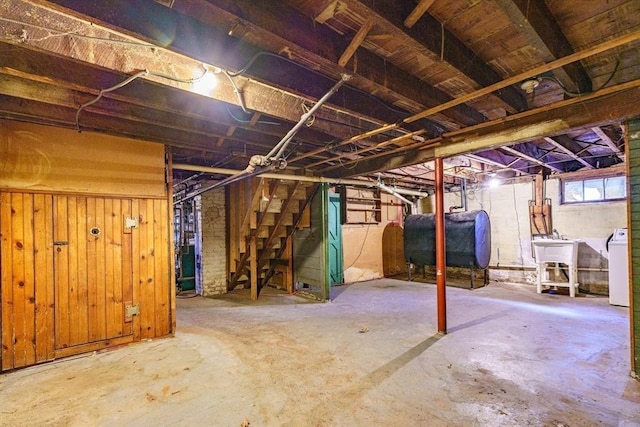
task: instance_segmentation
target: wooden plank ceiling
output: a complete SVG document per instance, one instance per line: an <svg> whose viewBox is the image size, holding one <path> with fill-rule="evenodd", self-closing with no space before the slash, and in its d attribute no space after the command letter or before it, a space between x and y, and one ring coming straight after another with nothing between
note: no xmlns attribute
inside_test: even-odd
<svg viewBox="0 0 640 427"><path fill-rule="evenodd" d="M172 148L174 162L242 170L254 154L266 155L312 105L346 73L352 77L304 125L285 150L288 172L340 177L365 177L401 187L428 190L433 182L431 159L445 156L450 183L463 178L479 181L496 171L506 177L536 174L543 168L552 173L605 170L624 161L624 121L640 114L640 3L636 0L593 1L585 8L582 0L417 0L393 1L367 0L293 0L258 2L251 0L132 0L125 2L0 0L0 117L125 135L162 142ZM204 72L218 79L218 87L203 94L197 84ZM185 177L176 170L177 181Z"/></svg>

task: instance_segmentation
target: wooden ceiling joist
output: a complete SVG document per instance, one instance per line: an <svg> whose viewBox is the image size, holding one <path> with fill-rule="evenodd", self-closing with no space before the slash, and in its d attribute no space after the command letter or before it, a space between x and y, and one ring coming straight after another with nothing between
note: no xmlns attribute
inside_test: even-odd
<svg viewBox="0 0 640 427"><path fill-rule="evenodd" d="M369 18L358 31L345 50L338 60L338 65L342 67L346 66L346 65L354 54L358 48L362 43L373 26L373 22Z"/></svg>
<svg viewBox="0 0 640 427"><path fill-rule="evenodd" d="M599 137L601 141L609 147L621 160L625 161L625 156L617 145L613 141L606 132L604 132L602 128L596 126L591 128L594 133Z"/></svg>
<svg viewBox="0 0 640 427"><path fill-rule="evenodd" d="M207 0L206 5L206 14L201 14L197 19L214 23L222 17L229 21L241 23L233 34L260 49L286 57L337 79L344 72L354 75L348 84L366 93L372 93L392 105L401 105L408 109L407 115L420 109L424 106L434 106L453 98L448 94L364 49L357 49L357 61L352 57L342 68L338 63L340 57L346 52L349 43L345 43L345 37L317 24L284 2L257 3L251 0L237 0L232 3L220 0ZM248 71L257 77L288 88L297 81L289 79L303 71L299 66L294 70L281 60L257 67L252 67ZM442 114L442 124L452 122L464 125L470 125L486 121L486 117L468 106L461 107ZM313 85L311 78L317 78L313 72L308 72L292 90L312 96L307 91L315 88L321 92L324 86L329 87L328 83ZM373 103L354 99L363 95L351 91L348 96L340 98L361 106ZM99 8L86 10L89 15L99 19L105 12ZM188 14L190 10L177 1L172 8L176 11ZM254 74L259 71L263 73L275 67L280 75L273 73L268 75ZM297 25L282 25L283 16ZM222 66L234 70L244 65ZM72 0L53 0L59 3L68 3ZM260 60L267 61L268 57L264 56ZM136 26L127 23L127 28ZM247 55L245 62L252 57ZM197 46L197 39L192 43Z"/></svg>
<svg viewBox="0 0 640 427"><path fill-rule="evenodd" d="M567 100L551 105L490 122L463 130L444 134L438 143L420 149L419 143L407 147L403 147L404 151L373 159L362 159L350 169L338 169L327 172L326 176L335 177L356 176L389 169L433 160L436 156L444 158L531 140L564 133L596 123L604 124L612 122L612 117L616 117L615 121L628 119L640 115L640 79L581 97ZM577 102L584 108L575 109Z"/></svg>
<svg viewBox="0 0 640 427"><path fill-rule="evenodd" d="M513 148L508 146L501 146L500 149L516 157L521 158L527 161L538 165L552 170L556 172L562 172L562 169L559 168L552 164L547 163L535 157L529 155Z"/></svg>
<svg viewBox="0 0 640 427"><path fill-rule="evenodd" d="M559 138L545 137L544 138L545 141L551 144L556 148L573 159L579 162L588 169L593 169L594 166L576 153L563 144L562 144L557 140L555 140ZM572 140L571 141L567 141L564 143L569 143L573 142Z"/></svg>
<svg viewBox="0 0 640 427"><path fill-rule="evenodd" d="M417 6L413 9L409 15L404 21L405 27L410 28L424 15L434 2L436 0L420 0Z"/></svg>
<svg viewBox="0 0 640 427"><path fill-rule="evenodd" d="M496 2L504 12L525 36L529 44L543 54L544 62L549 62L573 54L574 50L549 10L543 1L515 0L496 0ZM580 62L573 62L555 70L561 82L570 92L587 93L592 90L592 83L590 78Z"/></svg>
<svg viewBox="0 0 640 427"><path fill-rule="evenodd" d="M414 45L416 49L427 49L434 58L440 58L483 87L500 81L504 78L481 59L460 40L429 14L425 14L410 28L403 27L407 8L399 7L396 2L384 2L373 0L342 0L362 16L378 16L377 24L381 26L385 20L388 24L382 28L398 37L401 37L406 44ZM496 92L496 96L500 98L511 112L523 111L527 106L524 96L513 87L505 87L500 92ZM445 49L443 50L443 36L445 41Z"/></svg>

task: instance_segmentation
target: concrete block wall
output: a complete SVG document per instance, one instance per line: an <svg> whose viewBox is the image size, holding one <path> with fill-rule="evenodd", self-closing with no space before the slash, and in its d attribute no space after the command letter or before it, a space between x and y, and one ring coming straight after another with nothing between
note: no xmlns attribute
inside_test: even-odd
<svg viewBox="0 0 640 427"><path fill-rule="evenodd" d="M201 225L202 243L202 274L203 296L209 296L223 294L227 292L227 259L226 239L225 192L224 187L206 192L201 195L201 201L202 221Z"/></svg>
<svg viewBox="0 0 640 427"><path fill-rule="evenodd" d="M468 186L468 210L484 209L489 214L492 230L492 251L490 265L490 279L528 283L534 283L536 279L535 262L532 255L531 234L529 220L529 200L533 198L533 182L498 185L494 187ZM560 205L560 181L552 178L546 182L546 197L551 200L553 228L566 238L583 240L579 248L578 258L580 288L586 291L606 294L608 290L608 253L606 249L606 240L615 228L625 227L627 223L626 201L583 204ZM445 209L460 204L460 193L445 193Z"/></svg>

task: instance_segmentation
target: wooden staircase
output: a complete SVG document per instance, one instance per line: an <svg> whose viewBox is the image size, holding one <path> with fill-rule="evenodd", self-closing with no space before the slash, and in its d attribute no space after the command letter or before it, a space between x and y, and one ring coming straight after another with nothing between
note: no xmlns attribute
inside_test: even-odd
<svg viewBox="0 0 640 427"><path fill-rule="evenodd" d="M230 185L230 216L229 220L230 240L230 278L228 284L229 291L240 285L251 290L251 299L257 299L261 289L268 284L274 285L289 292L293 292L292 237L295 229L309 226L309 205L318 185L306 182L263 178L255 178Z"/></svg>

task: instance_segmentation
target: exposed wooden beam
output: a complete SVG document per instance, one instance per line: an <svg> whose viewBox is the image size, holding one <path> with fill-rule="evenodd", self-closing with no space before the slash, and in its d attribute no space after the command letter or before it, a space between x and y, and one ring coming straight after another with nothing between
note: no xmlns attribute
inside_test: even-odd
<svg viewBox="0 0 640 427"><path fill-rule="evenodd" d="M427 50L436 61L441 58L460 72L464 76L474 81L481 86L488 86L502 80L504 76L500 75L480 58L452 33L445 28L443 29L441 23L429 14L425 14L415 25L402 31L407 10L408 2L403 2L404 8L396 2L371 0L342 0L351 8L362 16L378 16L377 25L392 34L397 38L419 50ZM527 104L523 95L514 88L505 86L502 90L493 94L503 101L506 109L511 113L521 111L527 108ZM442 40L444 36L446 49L442 50Z"/></svg>
<svg viewBox="0 0 640 427"><path fill-rule="evenodd" d="M333 100L346 102L345 107L360 111L355 107L364 108L381 107L381 103L374 102L360 91L372 93L385 102L408 110L408 114L419 111L425 106L432 106L451 99L449 95L365 49L357 49L357 62L354 58L343 67L338 66L338 60L346 47L344 37L321 25L317 24L284 2L256 2L252 0L191 0L190 2L175 1L172 10L156 12L166 21L177 21L179 29L186 29L175 35L173 43L168 48L177 50L195 58L206 58L210 61L227 61L216 65L232 70L241 69L257 50L269 51L286 59L278 59L263 55L259 59L261 66L249 68L248 74L296 92L316 97L322 95L332 84L322 81L318 74L324 74L337 81L341 74L347 72L353 75L348 85L359 89ZM135 20L126 21L113 18L115 5L109 7L77 5L74 0L54 0L54 2L79 10L88 15L127 30L143 34L149 33L148 26ZM457 124L470 125L486 121L486 117L471 107L462 105L458 108L433 118L448 129L455 128ZM123 14L136 14L138 9L152 7L144 0L133 0L117 4ZM229 21L237 24L232 34L242 41L232 43L226 33L216 40L217 34L207 34L218 25L228 25ZM218 49L223 48L234 53L230 59L210 56L205 47L198 47L205 38ZM285 60L288 59L306 65L315 71L306 71ZM296 25L282 25L282 16ZM380 110L388 115L392 112L389 108ZM384 121L391 122L399 119L387 117ZM241 48L249 44L253 49ZM342 90L348 91L350 87L346 86ZM315 90L322 93L308 92ZM193 13L194 19L188 17Z"/></svg>
<svg viewBox="0 0 640 427"><path fill-rule="evenodd" d="M554 179L585 179L599 177L603 177L620 175L624 175L626 172L626 166L622 164L617 165L606 168L589 170L584 170L550 175L549 178Z"/></svg>
<svg viewBox="0 0 640 427"><path fill-rule="evenodd" d="M503 170L510 170L520 174L527 173L513 166L517 161L521 161L521 159L517 159L507 164L502 163L476 154L468 153L463 156L478 162L493 166Z"/></svg>
<svg viewBox="0 0 640 427"><path fill-rule="evenodd" d="M360 155L370 151L382 149L382 148L399 143L403 141L410 140L423 134L425 132L423 130L419 130L414 132L391 139L365 148L361 148L357 150L357 154ZM306 167L313 167L318 166L325 163L339 160L352 154L347 152L345 153L336 155L332 157L315 162L311 164L306 165ZM335 144L334 147L339 147L347 144L343 142L337 144ZM299 160L299 158L294 158L291 162Z"/></svg>
<svg viewBox="0 0 640 427"><path fill-rule="evenodd" d="M73 43L51 43L49 31L28 27L26 40L20 37L22 26L17 24L0 26L0 38L46 50L62 56L78 56L84 61L129 74L140 70L131 68L139 64L153 71L182 78L191 78L202 72L202 62L233 70L241 68L260 48L230 37L224 32L154 2L135 0L108 5L98 2L78 2L63 0L32 5L28 10L20 0L7 0L11 6L2 16L17 21L33 22L32 15L47 22L34 21L44 26L48 22L54 22L61 27L75 29L74 35L64 35L73 38ZM323 78L310 71L302 76L298 67L293 78L287 67L296 67L285 60L274 67L259 68L268 74L259 78L233 77L244 99L246 108L276 117L290 114L290 121L297 122L301 113L300 108L301 100L313 101L326 93L324 86L330 87L333 83L330 78ZM401 117L396 110L384 109L380 103L364 102L371 99L366 92L352 90L349 96L334 97L333 101L344 101L356 110L349 110L349 106L341 105L339 109L332 109L331 104L326 104L315 117L328 113L326 122L316 122L318 126L328 125L342 127L345 133L353 134L352 128L381 122L370 118L377 115L385 122L390 121L385 112L395 113L391 121ZM240 103L234 86L226 79L220 79L217 89L208 95L235 105ZM137 17L141 9L154 16L154 22L162 22L162 28L171 27L176 30L171 45L164 40L161 29ZM148 78L189 91L197 91L188 83L172 83L164 79L149 76ZM285 88L278 88L273 84L266 85L259 81L280 81ZM319 84L310 84L309 79L323 79ZM267 102L262 105L253 104L260 99ZM99 51L110 52L103 55L91 54ZM362 113L362 108L371 112L372 116ZM65 9L65 5L81 11ZM287 106L289 100L296 99L294 103ZM120 57L127 57L128 61L121 61ZM297 82L297 87L286 86ZM91 23L83 13L90 15ZM117 42L126 42L126 47ZM277 96L273 91L281 92ZM339 68L334 62L333 67Z"/></svg>
<svg viewBox="0 0 640 427"><path fill-rule="evenodd" d="M231 137L235 131L237 127L235 126L230 126L227 131L226 133L226 137ZM220 147L221 146L222 146L226 138L224 137L219 137L216 146Z"/></svg>
<svg viewBox="0 0 640 427"><path fill-rule="evenodd" d="M600 138L602 142L608 146L621 160L625 161L625 155L620 149L606 133L599 127L596 126L591 128L594 133Z"/></svg>
<svg viewBox="0 0 640 427"><path fill-rule="evenodd" d="M573 54L574 50L546 5L544 1L517 0L496 0L496 2L523 35L529 44L543 56L543 61L547 62ZM592 91L592 81L580 62L574 62L554 71L562 83L568 90L581 93L586 93Z"/></svg>
<svg viewBox="0 0 640 427"><path fill-rule="evenodd" d="M348 62L365 39L367 35L373 26L373 22L369 18L362 26L355 35L343 53L340 57L338 61L339 66L344 67Z"/></svg>
<svg viewBox="0 0 640 427"><path fill-rule="evenodd" d="M251 127L254 127L258 121L261 115L259 112L254 112L254 113L251 118L249 123Z"/></svg>
<svg viewBox="0 0 640 427"><path fill-rule="evenodd" d="M121 61L119 55L96 55L91 52L118 50L108 39L131 41L122 36L74 18L59 14L60 24L77 29L78 33L82 33L99 39L74 38L74 53L69 52L68 43L52 43L41 40L48 32L30 30L28 39L23 42L15 38L17 27L10 25L0 25L0 39L13 40L19 45L0 43L0 51L2 55L2 66L32 74L34 79L57 81L59 85L85 84L95 94L103 87L109 87L121 82L138 70L132 70L129 61ZM202 97L189 83L177 83L156 77L154 81L173 92L171 96L163 95L139 83L147 79L140 79L106 96L116 99L123 93L131 93L131 100L138 98L141 105L203 118L210 114L211 104L207 105L207 97ZM307 99L245 78L236 78L236 84L241 88L247 108L253 111L265 112L271 116L294 123L298 121L302 112L299 105ZM201 62L158 48L151 49L145 46L129 47L122 54L130 58L131 63L145 64L152 71L183 78L193 76L194 70L202 71ZM368 120L362 117L350 117L344 110L325 105L315 116L320 119L315 122L314 128L334 137L343 137L353 134L353 126L360 126ZM210 94L209 98L233 105L238 105L238 98L233 87L227 79L221 79L216 90ZM259 126L260 131L275 134L273 126ZM227 126L238 125L237 121L227 117L226 122ZM87 64L99 67L96 71L87 71ZM20 9L15 8L6 12L5 16L11 12L22 13ZM98 72L103 76L98 80L94 75ZM66 59L66 55L73 55L76 59ZM8 15L16 19L23 19L19 16ZM41 16L42 12L37 9L36 15ZM82 104L76 100L76 106ZM199 95L193 98L190 94ZM96 87L98 81L101 87Z"/></svg>
<svg viewBox="0 0 640 427"><path fill-rule="evenodd" d="M595 167L570 149L553 138L551 137L544 137L544 140L551 144L555 147L575 160L579 162L589 169L593 169Z"/></svg>
<svg viewBox="0 0 640 427"><path fill-rule="evenodd" d="M640 29L617 37L562 58L555 60L514 76L507 78L502 81L483 88L469 94L460 97L436 107L424 111L404 120L407 122L411 122L434 114L463 103L479 98L499 89L516 84L524 80L586 58L623 45L631 43L640 39Z"/></svg>
<svg viewBox="0 0 640 427"><path fill-rule="evenodd" d="M344 177L361 175L424 162L432 160L436 155L443 158L497 147L503 145L529 141L539 138L566 133L572 130L596 124L602 125L626 120L640 115L640 79L635 81L598 91L593 94L562 101L555 104L521 113L499 120L454 132L445 133L438 141L428 141L401 148L403 151L380 157L371 160L367 158L360 159L349 169L339 167L324 174L329 177ZM578 103L585 108L576 109Z"/></svg>
<svg viewBox="0 0 640 427"><path fill-rule="evenodd" d="M518 157L552 170L556 172L562 172L562 169L550 164L548 164L535 157L529 155L513 148L508 146L503 146L499 148L511 154L516 157Z"/></svg>
<svg viewBox="0 0 640 427"><path fill-rule="evenodd" d="M420 0L417 6L413 9L409 15L404 21L405 27L410 28L424 15L429 8L433 4L435 0Z"/></svg>
<svg viewBox="0 0 640 427"><path fill-rule="evenodd" d="M507 165L497 161L476 154L470 153L468 153L464 155L464 156L484 164L489 165L500 168L508 168L508 166Z"/></svg>

